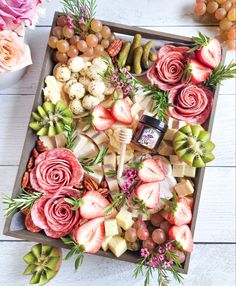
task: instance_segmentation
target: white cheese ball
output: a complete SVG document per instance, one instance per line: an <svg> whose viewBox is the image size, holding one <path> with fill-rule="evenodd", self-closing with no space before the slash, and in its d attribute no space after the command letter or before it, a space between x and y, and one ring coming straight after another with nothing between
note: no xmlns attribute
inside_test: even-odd
<svg viewBox="0 0 236 286"><path fill-rule="evenodd" d="M82 98L85 94L85 89L83 85L81 83L77 82L73 84L68 88L68 94L70 99L78 99Z"/></svg>
<svg viewBox="0 0 236 286"><path fill-rule="evenodd" d="M79 73L75 72L72 72L71 75L71 79L76 79L77 81L79 77Z"/></svg>
<svg viewBox="0 0 236 286"><path fill-rule="evenodd" d="M55 71L55 77L58 81L65 82L69 80L71 76L71 72L69 68L65 65L61 65L57 67Z"/></svg>
<svg viewBox="0 0 236 286"><path fill-rule="evenodd" d="M92 67L89 67L86 73L86 75L90 78L94 80L100 80L102 79L100 75L101 74L103 74L103 70L99 68L101 67L94 65L90 66Z"/></svg>
<svg viewBox="0 0 236 286"><path fill-rule="evenodd" d="M110 95L114 92L115 88L110 84L112 83L105 83L105 88L104 95Z"/></svg>
<svg viewBox="0 0 236 286"><path fill-rule="evenodd" d="M105 100L105 95L104 94L100 94L96 96L100 101L101 102Z"/></svg>
<svg viewBox="0 0 236 286"><path fill-rule="evenodd" d="M82 102L76 99L75 99L71 101L69 106L73 114L78 115L79 115L85 112L85 111L81 103Z"/></svg>
<svg viewBox="0 0 236 286"><path fill-rule="evenodd" d="M84 63L84 65L83 69L81 69L79 73L81 74L79 75L86 76L87 72L88 72L88 68L92 65L91 62L88 61Z"/></svg>
<svg viewBox="0 0 236 286"><path fill-rule="evenodd" d="M83 98L82 103L82 105L85 109L90 110L94 108L94 107L100 103L100 102L99 98L95 97L91 95L87 95Z"/></svg>
<svg viewBox="0 0 236 286"><path fill-rule="evenodd" d="M63 88L64 92L66 92L68 94L69 87L74 84L78 82L77 81L76 79L72 79L67 82L66 83Z"/></svg>
<svg viewBox="0 0 236 286"><path fill-rule="evenodd" d="M103 94L105 90L105 86L104 82L98 80L94 80L92 81L91 81L88 87L88 89L89 93L93 95L98 97L99 95Z"/></svg>
<svg viewBox="0 0 236 286"><path fill-rule="evenodd" d="M78 56L72 58L70 58L67 63L69 69L73 72L78 72L84 68L84 61L82 57Z"/></svg>
<svg viewBox="0 0 236 286"><path fill-rule="evenodd" d="M87 89L91 81L88 77L84 76L82 76L79 78L79 82L86 88L84 89Z"/></svg>
<svg viewBox="0 0 236 286"><path fill-rule="evenodd" d="M92 62L92 64L98 67L99 67L99 69L103 72L105 72L106 71L108 66L107 65L103 59L102 57L96 57L98 58L94 58Z"/></svg>
<svg viewBox="0 0 236 286"><path fill-rule="evenodd" d="M55 89L52 89L48 86L43 89L44 96L44 100L46 101L50 101L54 104L55 104L59 101L61 100L61 96L60 91L59 91Z"/></svg>

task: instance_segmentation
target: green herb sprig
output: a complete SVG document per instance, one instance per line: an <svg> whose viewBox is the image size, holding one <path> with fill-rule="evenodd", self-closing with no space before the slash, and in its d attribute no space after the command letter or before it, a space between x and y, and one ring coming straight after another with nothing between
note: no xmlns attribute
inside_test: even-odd
<svg viewBox="0 0 236 286"><path fill-rule="evenodd" d="M109 214L112 210L113 208L117 208L119 209L123 206L127 204L126 197L124 193L117 193L112 196L112 202L107 208L105 211L105 214Z"/></svg>
<svg viewBox="0 0 236 286"><path fill-rule="evenodd" d="M78 210L82 205L83 204L83 200L80 198L64 198L65 201L73 206L72 209L74 211Z"/></svg>
<svg viewBox="0 0 236 286"><path fill-rule="evenodd" d="M64 244L69 245L73 245L73 247L69 250L64 259L67 260L69 260L72 256L77 255L74 266L75 266L75 270L76 270L82 265L84 257L84 253L85 249L84 246L80 245L77 244L74 240L69 237L62 237L61 240L62 240Z"/></svg>
<svg viewBox="0 0 236 286"><path fill-rule="evenodd" d="M194 47L186 52L189 53L190 53L200 49L202 46L206 46L208 45L210 41L210 37L209 37L204 34L200 32L198 32L198 36L194 37L192 37L192 39L194 43Z"/></svg>
<svg viewBox="0 0 236 286"><path fill-rule="evenodd" d="M99 151L95 158L92 159L86 158L81 159L80 162L82 166L86 171L90 173L94 173L93 166L98 164L102 162L108 150L108 148L106 147L102 147Z"/></svg>
<svg viewBox="0 0 236 286"><path fill-rule="evenodd" d="M144 201L139 199L136 197L132 197L132 200L133 202L137 207L138 212L145 213L147 216L151 214L150 213L148 210Z"/></svg>
<svg viewBox="0 0 236 286"><path fill-rule="evenodd" d="M105 175L108 177L115 177L117 173L116 170L113 170L111 169L107 171L106 170Z"/></svg>
<svg viewBox="0 0 236 286"><path fill-rule="evenodd" d="M78 136L76 129L76 124L72 123L74 124L69 125L65 125L64 130L64 134L66 139L66 143L65 147L71 150L73 149L73 147L74 143Z"/></svg>
<svg viewBox="0 0 236 286"><path fill-rule="evenodd" d="M211 89L215 89L217 85L223 83L221 82L227 79L234 78L236 74L236 64L232 62L230 64L226 65L220 65L214 69L212 73L207 79L204 83L205 86Z"/></svg>
<svg viewBox="0 0 236 286"><path fill-rule="evenodd" d="M15 213L17 210L22 209L31 208L33 205L43 194L42 192L27 192L26 190L22 189L22 192L15 198L11 198L7 196L4 196L3 201L4 205L5 204L9 206L5 209L3 210L5 211L4 215L7 217Z"/></svg>

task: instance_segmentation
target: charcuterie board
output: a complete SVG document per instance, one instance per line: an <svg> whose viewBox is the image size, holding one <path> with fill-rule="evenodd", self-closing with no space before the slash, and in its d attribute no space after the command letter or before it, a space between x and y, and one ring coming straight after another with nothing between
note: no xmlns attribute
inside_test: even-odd
<svg viewBox="0 0 236 286"><path fill-rule="evenodd" d="M137 263L141 257L146 259L153 249L159 250L158 259L164 250L170 255L172 249L184 255L184 259L175 265L178 273L187 273L190 259L204 173L206 163L213 160L214 143L210 141L210 133L212 129L217 102L219 85L204 85L215 69L205 66L202 79L198 77L203 68L196 58L194 41L190 38L103 21L102 26L109 27L114 37L99 56L85 54L80 47L79 52L71 49L71 53L78 53L63 62L61 49L66 48L66 44L49 44L46 51L39 83L32 110L32 116L28 129L12 197L14 200L24 188L28 194L35 194L34 204L10 214L7 218L4 230L5 235L65 248L71 248L68 236L73 237L73 242L83 247L81 252L92 253L102 256ZM55 13L50 35L53 39L61 14ZM91 229L95 230L94 243L86 244L86 234ZM70 218L66 224L55 223L55 216L62 217L69 213ZM176 215L168 209L173 205L182 209L183 214ZM220 48L220 61L216 66L224 64L225 51ZM124 129L132 131L130 139L120 135ZM114 84L119 77L124 78L123 85ZM53 206L62 200L62 206L55 210ZM185 239L179 238L179 231L184 232ZM188 60L187 72L182 70ZM165 95L168 101L160 104ZM133 46L133 58L129 58ZM121 66L116 67L116 59ZM108 40L106 36L99 41ZM172 269L171 263L166 270ZM119 177L119 168L123 168ZM94 33L99 25L96 23ZM86 39L87 45L91 41Z"/></svg>

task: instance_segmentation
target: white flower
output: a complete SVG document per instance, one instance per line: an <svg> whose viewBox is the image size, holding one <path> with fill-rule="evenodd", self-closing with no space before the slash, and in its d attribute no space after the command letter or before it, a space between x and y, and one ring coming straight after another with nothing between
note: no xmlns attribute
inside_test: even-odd
<svg viewBox="0 0 236 286"><path fill-rule="evenodd" d="M90 110L94 108L94 107L100 103L100 102L99 98L95 97L91 95L87 95L83 98L82 103L82 105L85 109Z"/></svg>
<svg viewBox="0 0 236 286"><path fill-rule="evenodd" d="M95 96L98 96L104 93L105 89L105 85L102 81L98 80L93 80L95 81L91 81L88 87L88 89L89 93L90 93Z"/></svg>

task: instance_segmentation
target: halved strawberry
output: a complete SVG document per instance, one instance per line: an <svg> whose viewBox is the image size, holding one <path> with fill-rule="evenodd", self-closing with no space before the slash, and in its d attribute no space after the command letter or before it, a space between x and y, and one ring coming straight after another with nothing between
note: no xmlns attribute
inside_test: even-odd
<svg viewBox="0 0 236 286"><path fill-rule="evenodd" d="M188 204L187 200L182 199L184 198L179 198L176 197L175 196L173 201L166 202L167 206L168 204L170 208L170 210L163 210L161 213L162 216L168 221L172 224L179 226L183 225L188 224L190 223L192 218L192 214L190 206Z"/></svg>
<svg viewBox="0 0 236 286"><path fill-rule="evenodd" d="M120 122L128 125L132 123L133 122L133 118L131 112L131 106L129 102L125 99L117 99L112 107L111 112L113 116L116 120Z"/></svg>
<svg viewBox="0 0 236 286"><path fill-rule="evenodd" d="M153 182L155 183L144 183L139 185L134 191L134 195L140 200L144 201L145 204L147 208L154 209L156 208L159 203L160 199L160 187L158 182Z"/></svg>
<svg viewBox="0 0 236 286"><path fill-rule="evenodd" d="M187 70L187 72L191 82L197 84L203 82L211 75L212 71L210 68L202 64L202 63L195 59L189 59Z"/></svg>
<svg viewBox="0 0 236 286"><path fill-rule="evenodd" d="M177 247L187 252L191 253L193 249L193 241L192 234L190 229L187 225L184 225L180 226L172 226L169 230L169 239L174 240L177 242Z"/></svg>
<svg viewBox="0 0 236 286"><path fill-rule="evenodd" d="M108 200L98 192L96 191L89 191L85 193L82 198L82 205L80 208L80 213L82 217L83 218L88 219L92 219L98 217L105 216L105 211L109 204L110 204Z"/></svg>
<svg viewBox="0 0 236 286"><path fill-rule="evenodd" d="M221 46L218 40L216 39L211 39L206 45L202 45L201 48L196 51L196 55L199 60L200 61L207 66L214 69L215 68L220 64L221 58L222 57Z"/></svg>
<svg viewBox="0 0 236 286"><path fill-rule="evenodd" d="M77 243L85 248L85 252L90 253L97 253L101 247L103 241L105 236L104 222L105 218L104 217L100 217L91 220L77 227L74 232L74 238Z"/></svg>
<svg viewBox="0 0 236 286"><path fill-rule="evenodd" d="M157 182L161 181L165 179L165 175L162 169L155 159L148 158L146 159L144 159L140 164L138 172L138 176L142 182Z"/></svg>
<svg viewBox="0 0 236 286"><path fill-rule="evenodd" d="M115 123L115 119L112 116L110 111L101 105L97 105L93 110L92 115L92 122L97 131L101 131L105 130L109 128Z"/></svg>

